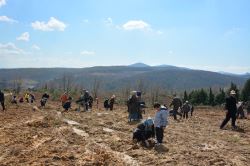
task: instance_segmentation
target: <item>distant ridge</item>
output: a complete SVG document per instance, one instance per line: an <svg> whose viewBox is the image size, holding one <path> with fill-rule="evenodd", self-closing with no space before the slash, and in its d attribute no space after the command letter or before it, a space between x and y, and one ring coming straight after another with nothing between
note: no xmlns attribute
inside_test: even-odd
<svg viewBox="0 0 250 166"><path fill-rule="evenodd" d="M12 89L14 80L21 80L25 84L24 87L40 87L46 84L59 88L63 86L63 78L65 75L69 77L73 83L79 87L83 86L88 89L91 89L96 80L100 81L103 90L119 90L126 87L136 88L139 80L142 81L146 89L151 89L154 87L159 87L163 89L174 90L179 90L179 91L213 87L217 88L221 87L222 88L230 86L230 83L233 82L241 87L250 76L249 73L242 75L233 75L221 74L217 72L213 72L201 70L196 70L185 68L168 65L150 66L143 63L136 63L128 66L100 66L85 68L32 68L10 69L0 69L0 89L7 87Z"/></svg>
<svg viewBox="0 0 250 166"><path fill-rule="evenodd" d="M150 67L152 66L142 63L135 63L127 66L131 67Z"/></svg>

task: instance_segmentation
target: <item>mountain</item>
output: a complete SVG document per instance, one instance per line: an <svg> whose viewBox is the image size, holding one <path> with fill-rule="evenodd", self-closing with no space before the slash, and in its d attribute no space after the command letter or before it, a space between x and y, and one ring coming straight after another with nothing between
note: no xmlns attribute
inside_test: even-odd
<svg viewBox="0 0 250 166"><path fill-rule="evenodd" d="M152 66L142 63L134 63L136 64L127 65L130 67L150 67Z"/></svg>
<svg viewBox="0 0 250 166"><path fill-rule="evenodd" d="M218 73L231 76L236 76L246 78L250 78L250 73L240 74L236 74L222 71L219 71Z"/></svg>
<svg viewBox="0 0 250 166"><path fill-rule="evenodd" d="M63 80L68 79L74 86L89 88L93 87L96 81L100 82L101 86L103 90L118 90L127 87L136 88L139 82L146 88L158 87L169 90L188 90L200 88L217 87L224 87L229 86L232 81L239 86L243 85L247 79L247 77L221 74L216 72L212 72L199 70L194 70L172 66L165 66L161 67L157 66L151 67L145 64L137 64L139 63L128 66L104 66L85 68L42 68L8 69L0 69L0 88L8 87L12 88L19 79L22 82L25 88L30 87L38 87L47 84L55 87L63 87Z"/></svg>

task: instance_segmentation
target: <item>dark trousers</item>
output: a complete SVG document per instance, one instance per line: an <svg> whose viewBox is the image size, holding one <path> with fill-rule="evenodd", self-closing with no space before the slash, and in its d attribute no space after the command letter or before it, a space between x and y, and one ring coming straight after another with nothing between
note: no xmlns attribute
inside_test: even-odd
<svg viewBox="0 0 250 166"><path fill-rule="evenodd" d="M188 119L188 112L184 112L183 115L184 120L185 118Z"/></svg>
<svg viewBox="0 0 250 166"><path fill-rule="evenodd" d="M164 132L162 127L156 127L155 129L156 135L157 143L162 143L163 137L164 136L163 133Z"/></svg>
<svg viewBox="0 0 250 166"><path fill-rule="evenodd" d="M5 109L4 101L1 101L1 105L3 109L4 111Z"/></svg>
<svg viewBox="0 0 250 166"><path fill-rule="evenodd" d="M110 109L112 112L113 108L113 104L110 104Z"/></svg>
<svg viewBox="0 0 250 166"><path fill-rule="evenodd" d="M173 109L173 115L175 120L177 120L177 116L178 114L181 118L182 116L182 114L178 112L178 109Z"/></svg>
<svg viewBox="0 0 250 166"><path fill-rule="evenodd" d="M193 111L191 109L191 117L193 115Z"/></svg>
<svg viewBox="0 0 250 166"><path fill-rule="evenodd" d="M231 117L232 121L232 124L231 122L232 127L235 127L236 117L236 113L234 112L228 112L226 115L226 117L222 123L220 127L221 128L222 128L227 124Z"/></svg>

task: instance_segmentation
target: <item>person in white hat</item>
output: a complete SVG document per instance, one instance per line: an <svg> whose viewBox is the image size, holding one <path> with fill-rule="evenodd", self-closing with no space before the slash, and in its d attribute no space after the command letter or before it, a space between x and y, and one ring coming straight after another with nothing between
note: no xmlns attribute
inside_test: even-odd
<svg viewBox="0 0 250 166"><path fill-rule="evenodd" d="M222 128L227 124L230 119L232 120L232 124L231 124L233 129L236 129L237 128L235 124L236 120L237 105L235 104L237 104L235 94L236 96L236 92L233 90L230 91L230 96L226 98L226 102L225 109L228 111L225 118L222 123L220 127L220 129L224 129Z"/></svg>

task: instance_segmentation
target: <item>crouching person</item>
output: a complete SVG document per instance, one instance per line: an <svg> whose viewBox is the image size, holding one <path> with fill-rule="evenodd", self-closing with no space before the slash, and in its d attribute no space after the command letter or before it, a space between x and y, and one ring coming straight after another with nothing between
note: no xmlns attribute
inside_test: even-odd
<svg viewBox="0 0 250 166"><path fill-rule="evenodd" d="M147 147L151 146L150 145L148 140L151 138L154 138L155 137L154 124L153 120L150 118L149 118L143 122L144 123L139 124L133 133L133 141L142 143L143 146Z"/></svg>
<svg viewBox="0 0 250 166"><path fill-rule="evenodd" d="M63 105L64 111L68 111L71 107L72 99L73 98L69 97L68 98L64 104Z"/></svg>
<svg viewBox="0 0 250 166"><path fill-rule="evenodd" d="M155 127L155 131L157 143L157 145L161 145L163 141L164 134L164 130L168 124L168 115L169 113L166 107L165 106L161 106L159 103L155 103L154 106L155 112L156 110L154 122Z"/></svg>

